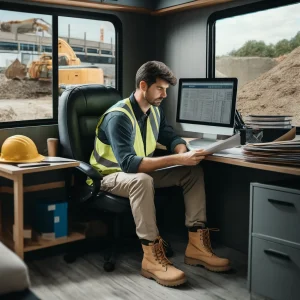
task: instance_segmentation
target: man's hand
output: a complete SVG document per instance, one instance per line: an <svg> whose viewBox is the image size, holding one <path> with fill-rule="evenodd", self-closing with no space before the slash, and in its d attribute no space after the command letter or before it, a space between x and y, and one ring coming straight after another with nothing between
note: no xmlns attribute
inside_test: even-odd
<svg viewBox="0 0 300 300"><path fill-rule="evenodd" d="M180 154L179 153L180 157L180 163L181 165L192 166L196 165L205 158L203 150L193 150L188 152Z"/></svg>

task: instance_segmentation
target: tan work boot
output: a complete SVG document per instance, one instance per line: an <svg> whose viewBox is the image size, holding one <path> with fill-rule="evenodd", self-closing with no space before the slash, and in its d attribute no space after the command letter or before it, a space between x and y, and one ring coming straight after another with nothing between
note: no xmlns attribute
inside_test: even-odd
<svg viewBox="0 0 300 300"><path fill-rule="evenodd" d="M184 262L189 265L194 265L192 266L200 265L204 266L208 270L216 272L222 272L231 269L230 264L228 259L217 257L213 252L210 241L209 231L210 229L207 228L203 229L199 229L195 232L189 231L189 241L188 245L186 249Z"/></svg>
<svg viewBox="0 0 300 300"><path fill-rule="evenodd" d="M182 284L186 282L186 278L184 272L174 267L170 261L166 258L162 238L158 237L152 244L152 242L147 245L142 244L144 255L142 262L141 276L142 275L147 278L153 278L157 282L162 285L167 286L177 286Z"/></svg>

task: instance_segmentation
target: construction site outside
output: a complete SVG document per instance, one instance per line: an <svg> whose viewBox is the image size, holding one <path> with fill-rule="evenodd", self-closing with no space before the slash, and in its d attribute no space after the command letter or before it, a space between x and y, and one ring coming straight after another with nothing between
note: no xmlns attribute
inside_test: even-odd
<svg viewBox="0 0 300 300"><path fill-rule="evenodd" d="M243 117L250 114L266 115L270 114L277 115L283 115L285 114L293 116L293 125L300 125L300 87L299 83L300 67L299 59L300 55L300 46L287 55L282 56L278 58L246 57L224 57L217 60L216 63L217 68L216 73L216 77L241 77L239 84L237 100L237 108L241 113ZM4 60L1 54L0 67L0 122L52 118L52 83L43 81L31 80L27 78L20 80L6 79L5 72L8 66L3 63L10 64L13 60L8 59ZM105 80L103 84L115 86L115 63L97 64L103 71ZM71 46L75 47L84 42L77 39L76 41L71 41ZM238 75L245 73L249 74L247 78ZM9 55L13 54L16 58L16 51L11 51ZM245 66L247 66L247 72L245 72Z"/></svg>
<svg viewBox="0 0 300 300"><path fill-rule="evenodd" d="M51 25L41 19L28 19L21 21L2 22L0 30L0 122L5 122L26 120L47 119L52 118L53 103L52 88L52 48ZM58 41L59 63L59 83L65 84L96 83L115 86L115 46L112 42L108 43L92 41L86 39L74 38L68 37L60 37ZM38 30L41 26L43 30Z"/></svg>

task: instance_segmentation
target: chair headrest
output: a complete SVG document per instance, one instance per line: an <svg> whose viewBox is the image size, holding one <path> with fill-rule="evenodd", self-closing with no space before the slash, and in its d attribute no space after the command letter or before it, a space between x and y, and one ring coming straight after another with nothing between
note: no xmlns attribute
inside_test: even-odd
<svg viewBox="0 0 300 300"><path fill-rule="evenodd" d="M73 108L77 110L77 114L82 115L94 115L99 116L111 106L121 99L120 93L114 88L110 86L106 86L97 84L87 84L83 85L75 85L67 86L65 90L62 94L59 101L59 106L62 107L66 104L68 104L68 110ZM69 107L70 104L73 107Z"/></svg>
<svg viewBox="0 0 300 300"><path fill-rule="evenodd" d="M66 157L75 159L87 162L92 151L95 137L95 131L98 120L105 111L121 99L120 93L113 87L96 84L87 84L85 85L78 85L68 86L62 94L59 100L58 121L58 125L61 150L61 154Z"/></svg>

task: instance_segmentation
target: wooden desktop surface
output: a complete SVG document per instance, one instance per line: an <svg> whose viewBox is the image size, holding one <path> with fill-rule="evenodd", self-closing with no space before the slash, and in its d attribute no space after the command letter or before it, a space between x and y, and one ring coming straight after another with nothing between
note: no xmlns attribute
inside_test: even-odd
<svg viewBox="0 0 300 300"><path fill-rule="evenodd" d="M0 163L0 173L4 173L12 175L23 174L33 173L47 171L58 169L70 168L74 167L79 166L80 163L77 161L69 161L71 162L56 163L52 163L48 166L33 167L19 168L17 166L7 163Z"/></svg>
<svg viewBox="0 0 300 300"><path fill-rule="evenodd" d="M258 163L248 162L244 160L240 159L236 159L224 157L210 155L205 158L205 160L228 164L233 165L263 170L287 174L295 175L299 176L300 174L300 168L298 167L294 167L277 165ZM157 149L164 150L166 150L166 147L158 143L157 144ZM188 142L195 139L196 138L182 138L187 142Z"/></svg>

